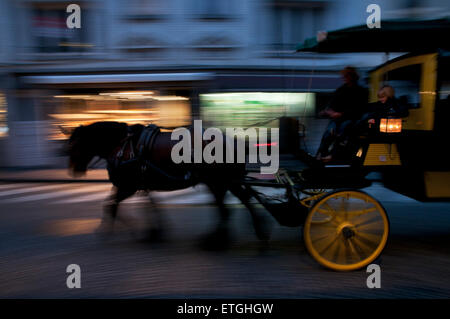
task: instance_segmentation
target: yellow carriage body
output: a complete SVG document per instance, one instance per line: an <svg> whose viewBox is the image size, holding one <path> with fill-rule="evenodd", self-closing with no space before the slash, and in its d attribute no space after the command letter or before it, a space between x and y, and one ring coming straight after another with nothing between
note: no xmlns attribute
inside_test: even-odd
<svg viewBox="0 0 450 319"><path fill-rule="evenodd" d="M447 118L442 114L448 114L448 98L444 105L445 99L440 99L445 92L439 81L446 77L445 71L448 63L448 57L437 52L420 54L408 54L388 62L372 71L369 78L370 88L370 102L376 102L378 89L385 84L390 84L396 89L395 84L397 79L390 75L398 74L405 70L404 75L417 76L417 87L416 92L409 92L416 95L416 102L409 110L409 115L402 120L402 132L398 134L393 134L391 143L388 137L384 138L385 143L370 143L364 152L363 167L377 167L385 172L385 185L390 188L400 193L422 201L439 200L450 200L450 164L445 164L445 145L449 136L442 124ZM446 107L443 113L437 112L438 107ZM413 68L419 72L412 72ZM394 167L397 169L388 169Z"/></svg>

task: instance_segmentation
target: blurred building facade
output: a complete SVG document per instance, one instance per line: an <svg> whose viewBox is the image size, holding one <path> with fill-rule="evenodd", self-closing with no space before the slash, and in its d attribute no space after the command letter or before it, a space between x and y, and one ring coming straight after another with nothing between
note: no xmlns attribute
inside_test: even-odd
<svg viewBox="0 0 450 319"><path fill-rule="evenodd" d="M66 129L98 120L117 120L132 123L155 123L169 127L189 124L192 118L204 117L212 125L223 125L217 119L240 119L226 124L243 126L260 121L266 121L281 115L314 116L316 107L340 84L338 70L347 65L354 65L364 70L382 62L385 57L378 55L336 55L294 54L295 46L318 31L334 29L365 23L368 15L365 8L374 1L348 0L329 1L325 0L127 0L87 0L74 2L81 7L81 29L66 28L68 1L0 0L0 167L24 167L61 165L57 152ZM431 18L448 15L450 4L443 0L406 0L396 1L380 0L381 19L418 17ZM280 95L262 94L258 97L255 92L272 93ZM280 93L299 93L289 97Z"/></svg>

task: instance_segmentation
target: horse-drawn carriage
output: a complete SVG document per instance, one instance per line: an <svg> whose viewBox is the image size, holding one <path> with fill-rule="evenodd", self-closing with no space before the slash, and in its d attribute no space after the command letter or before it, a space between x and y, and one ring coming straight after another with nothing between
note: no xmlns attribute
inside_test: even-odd
<svg viewBox="0 0 450 319"><path fill-rule="evenodd" d="M450 85L449 77L450 55L442 45L441 36L445 37L450 28L449 20L414 22L382 22L382 29L369 29L365 26L350 28L321 35L320 40L310 39L299 47L299 51L336 52L413 52L389 61L370 72L370 100L375 101L378 88L387 82L408 99L409 115L405 118L382 118L378 127L355 137L351 148L347 149L347 161L336 165L322 165L304 152L298 153L303 165L293 170L280 169L273 180L260 180L246 176L241 167L214 166L194 172L198 182L205 182L216 197L223 221L227 220L223 199L225 192L229 190L245 203L249 211L248 199L253 196L268 209L279 223L286 226L303 226L304 241L311 256L323 266L336 270L355 270L370 264L381 254L387 242L389 231L389 222L385 209L375 198L360 190L372 184L367 177L370 172L382 173L384 186L421 201L450 199L450 163L445 156L445 143L450 135L445 123L450 108L448 96ZM84 171L93 155L106 157L118 145L122 151L125 145L139 145L143 134L134 133L128 127L117 124L80 130L71 136L71 161L74 171ZM133 194L138 188L133 181L140 178L140 170L130 174L119 174L123 181L119 182L115 200L111 207L111 217L115 216L118 202ZM170 161L162 155L150 154L145 163L160 168L160 175L180 168L175 166L159 166ZM285 200L272 200L253 188L257 186L285 188ZM100 136L111 139L115 138L116 142L96 140L98 151L94 154L88 144ZM259 228L256 216L251 210L257 232ZM161 150L168 144L166 136L166 143L158 142ZM191 179L183 180L184 186L189 186ZM240 179L240 185L233 184L232 180ZM181 168L179 176L187 176ZM87 145L83 150L79 146L83 143Z"/></svg>

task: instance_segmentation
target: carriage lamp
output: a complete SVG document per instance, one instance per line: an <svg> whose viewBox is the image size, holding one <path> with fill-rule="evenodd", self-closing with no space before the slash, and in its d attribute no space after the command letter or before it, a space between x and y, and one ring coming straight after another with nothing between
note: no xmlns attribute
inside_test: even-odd
<svg viewBox="0 0 450 319"><path fill-rule="evenodd" d="M382 118L380 121L380 132L385 133L397 133L401 132L402 128L402 119L400 118Z"/></svg>

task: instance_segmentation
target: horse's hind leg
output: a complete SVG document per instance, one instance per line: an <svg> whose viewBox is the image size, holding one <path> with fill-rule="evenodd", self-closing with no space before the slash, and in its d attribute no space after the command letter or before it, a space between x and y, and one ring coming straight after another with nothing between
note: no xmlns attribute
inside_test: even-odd
<svg viewBox="0 0 450 319"><path fill-rule="evenodd" d="M224 249L228 247L230 241L228 225L229 221L229 212L224 203L224 198L228 188L223 185L213 185L209 184L211 185L207 185L215 198L216 204L218 208L220 213L218 223L215 231L209 235L204 238L202 245L205 249L213 250L220 249Z"/></svg>
<svg viewBox="0 0 450 319"><path fill-rule="evenodd" d="M257 238L261 240L266 241L270 239L270 232L267 221L256 211L254 206L249 202L252 197L251 192L241 185L235 184L230 187L230 192L234 195L243 203L250 213Z"/></svg>

